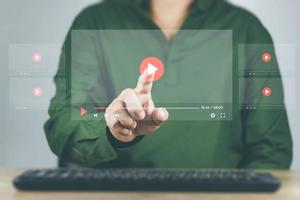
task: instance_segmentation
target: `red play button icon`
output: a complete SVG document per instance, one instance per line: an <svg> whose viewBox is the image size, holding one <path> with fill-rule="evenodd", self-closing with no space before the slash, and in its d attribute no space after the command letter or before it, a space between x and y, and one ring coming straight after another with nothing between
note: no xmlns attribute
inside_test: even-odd
<svg viewBox="0 0 300 200"><path fill-rule="evenodd" d="M267 63L271 61L272 59L272 57L270 53L265 52L264 54L263 52L262 58L263 62Z"/></svg>
<svg viewBox="0 0 300 200"><path fill-rule="evenodd" d="M80 116L83 116L87 114L88 112L88 110L82 107L80 109Z"/></svg>
<svg viewBox="0 0 300 200"><path fill-rule="evenodd" d="M271 96L272 92L272 89L269 87L265 87L264 89L263 87L262 94L266 97L267 97Z"/></svg>
<svg viewBox="0 0 300 200"><path fill-rule="evenodd" d="M38 97L42 96L43 92L42 88L38 87L35 87L32 92L33 92L34 96Z"/></svg>
<svg viewBox="0 0 300 200"><path fill-rule="evenodd" d="M32 60L37 63L41 62L42 60L42 55L38 53L34 53L32 56Z"/></svg>
<svg viewBox="0 0 300 200"><path fill-rule="evenodd" d="M156 57L148 57L143 60L140 65L140 71L141 75L146 69L149 76L153 74L154 74L154 81L158 80L163 76L164 72L164 65L162 61L158 58Z"/></svg>

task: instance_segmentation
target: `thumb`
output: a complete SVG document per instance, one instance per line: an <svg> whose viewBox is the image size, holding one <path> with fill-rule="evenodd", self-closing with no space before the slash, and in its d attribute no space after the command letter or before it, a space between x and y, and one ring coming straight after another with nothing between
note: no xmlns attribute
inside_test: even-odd
<svg viewBox="0 0 300 200"><path fill-rule="evenodd" d="M152 114L152 120L155 125L158 126L162 125L162 124L168 120L169 115L168 111L164 108L158 108L154 109L154 110Z"/></svg>

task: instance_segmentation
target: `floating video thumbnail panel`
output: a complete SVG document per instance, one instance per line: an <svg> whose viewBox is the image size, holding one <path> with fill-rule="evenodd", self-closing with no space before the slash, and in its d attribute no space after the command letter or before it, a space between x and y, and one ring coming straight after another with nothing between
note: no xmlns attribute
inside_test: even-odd
<svg viewBox="0 0 300 200"><path fill-rule="evenodd" d="M53 83L53 78L47 77L48 78L30 77L31 78L25 77L13 77L15 78L10 78L9 83L9 101L10 109L25 110L35 110L39 109L46 110L48 109L50 103L50 99L54 96L55 92L55 87ZM62 78L57 81L64 83L65 79ZM65 101L63 105L60 106L65 106ZM66 97L60 97L63 99Z"/></svg>
<svg viewBox="0 0 300 200"><path fill-rule="evenodd" d="M55 93L55 86L53 80L53 78L57 70L59 59L63 52L61 44L11 44L9 47L9 101L10 109L25 110L40 110L38 109L47 110L49 107L50 101ZM65 85L64 73L61 73L57 80L60 85ZM64 60L63 59L60 64L64 68ZM66 99L65 94L63 95L62 99ZM62 102L63 106L65 106L66 102Z"/></svg>
<svg viewBox="0 0 300 200"><path fill-rule="evenodd" d="M239 86L240 90L239 94L240 104L241 108L245 110L270 109L285 109L287 104L289 106L288 109L293 110L295 107L296 100L296 96L295 79L293 78L287 78L273 77L265 78L258 77L254 78L239 78ZM283 82L290 87L285 88L283 93Z"/></svg>
<svg viewBox="0 0 300 200"><path fill-rule="evenodd" d="M239 76L256 77L267 77L271 76L276 77L294 77L295 73L295 46L292 44L286 44L280 43L278 44L240 44L239 47L238 60L239 72ZM280 57L275 57L278 56L280 55Z"/></svg>
<svg viewBox="0 0 300 200"><path fill-rule="evenodd" d="M58 64L61 53L61 49L62 45L60 44L11 44L9 47L9 74L11 77L20 76L25 76L48 77L53 77L57 69Z"/></svg>

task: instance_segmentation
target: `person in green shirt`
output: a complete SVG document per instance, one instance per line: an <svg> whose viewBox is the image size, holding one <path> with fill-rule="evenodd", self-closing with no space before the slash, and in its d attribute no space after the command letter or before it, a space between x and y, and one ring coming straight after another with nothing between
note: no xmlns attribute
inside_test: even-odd
<svg viewBox="0 0 300 200"><path fill-rule="evenodd" d="M58 70L54 80L57 88L56 95L51 101L49 112L50 118L45 124L44 128L50 148L60 159L91 167L199 168L253 168L286 169L290 167L292 159L292 142L286 113L283 102L283 91L280 74L266 73L258 78L245 78L243 73L249 69L260 69L261 61L260 53L268 50L272 55L272 61L266 65L278 70L273 43L269 33L257 18L248 12L232 5L223 0L106 0L83 10L75 19L65 41ZM205 120L173 119L179 114L158 105L165 97L186 99L190 96L201 99L207 93L209 97L217 94L210 93L210 81L215 82L211 84L221 87L220 91L232 97L232 112L230 120ZM137 70L140 60L148 54L140 49L144 41L133 42L139 37L146 38L145 45L154 56L161 58L166 65L164 78L157 82L153 82L153 74L149 77L145 72L141 75L135 72L129 73L128 70ZM93 114L87 114L80 120L73 119L73 114L79 112L81 103L93 104L104 103L106 108L97 120L93 119ZM219 75L222 79L215 80L206 74L211 74L206 62L215 63L212 65L232 64L230 68L219 67ZM280 104L280 108L248 110L240 108L241 102L257 105ZM273 85L273 101L261 95L261 89L266 85ZM189 64L182 56L191 56L193 51L198 58L200 65ZM215 51L218 57L212 58L205 53ZM131 37L132 44L126 44L127 37ZM123 41L125 45L118 45L117 38ZM222 52L222 40L227 46ZM193 43L196 50L189 50ZM158 37L147 37L153 33ZM250 96L258 87L259 91ZM125 30L129 30L128 34L123 34ZM199 39L192 38L201 35ZM175 85L181 81L181 85Z"/></svg>

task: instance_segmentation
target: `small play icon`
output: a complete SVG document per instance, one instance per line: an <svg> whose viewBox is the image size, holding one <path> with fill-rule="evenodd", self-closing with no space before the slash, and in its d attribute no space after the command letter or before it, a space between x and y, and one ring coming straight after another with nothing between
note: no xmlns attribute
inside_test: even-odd
<svg viewBox="0 0 300 200"><path fill-rule="evenodd" d="M265 87L264 89L263 87L262 94L266 97L267 97L271 96L272 92L272 89L269 87Z"/></svg>
<svg viewBox="0 0 300 200"><path fill-rule="evenodd" d="M87 114L88 112L88 110L83 107L81 107L80 110L80 116L83 116Z"/></svg>
<svg viewBox="0 0 300 200"><path fill-rule="evenodd" d="M263 53L262 58L263 62L268 63L272 60L272 57L270 53L265 53L267 52Z"/></svg>

